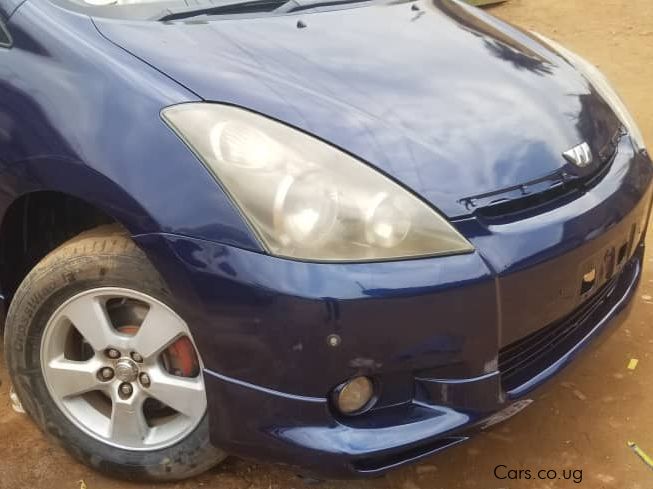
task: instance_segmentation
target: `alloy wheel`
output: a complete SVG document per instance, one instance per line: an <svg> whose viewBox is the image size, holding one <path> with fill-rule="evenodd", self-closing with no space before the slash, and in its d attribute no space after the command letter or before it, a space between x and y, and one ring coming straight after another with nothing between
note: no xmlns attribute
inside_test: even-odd
<svg viewBox="0 0 653 489"><path fill-rule="evenodd" d="M124 288L97 288L75 295L58 308L47 323L41 345L41 366L48 390L57 405L72 423L94 438L118 448L130 450L154 450L171 446L192 432L203 418L206 410L206 398L200 359L186 323L168 306L147 294Z"/></svg>

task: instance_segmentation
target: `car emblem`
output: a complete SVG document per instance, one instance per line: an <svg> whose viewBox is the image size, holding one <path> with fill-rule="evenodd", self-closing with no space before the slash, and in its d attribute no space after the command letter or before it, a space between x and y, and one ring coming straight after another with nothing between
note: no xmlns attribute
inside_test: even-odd
<svg viewBox="0 0 653 489"><path fill-rule="evenodd" d="M587 142L583 142L583 143L563 153L565 159L579 168L583 168L589 166L593 161L593 157L591 148Z"/></svg>

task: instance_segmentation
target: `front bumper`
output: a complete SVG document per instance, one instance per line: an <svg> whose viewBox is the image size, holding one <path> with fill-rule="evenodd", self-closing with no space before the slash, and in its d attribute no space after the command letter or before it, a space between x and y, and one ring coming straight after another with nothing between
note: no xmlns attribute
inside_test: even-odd
<svg viewBox="0 0 653 489"><path fill-rule="evenodd" d="M480 252L458 256L377 264L322 264L294 262L187 237L159 234L134 237L169 284L192 331L204 362L212 442L232 454L291 465L314 475L333 478L377 474L464 441L474 431L501 418L501 413L562 368L602 330L621 319L639 280L651 198L651 160L634 154L628 143L622 142L609 173L595 186L579 197L526 219L485 222L477 218L455 223ZM351 419L338 416L327 399L332 388L358 373L376 377L382 387L378 403L369 413ZM596 279L587 288L583 281L593 269ZM334 348L326 339L337 334L342 341Z"/></svg>
<svg viewBox="0 0 653 489"><path fill-rule="evenodd" d="M322 477L339 478L379 475L389 470L418 460L465 441L472 435L510 417L528 404L522 397L559 371L608 326L615 327L628 317L630 299L636 290L641 271L643 246L619 275L609 299L604 301L581 326L582 338L533 377L520 389L507 392L501 387L501 374L497 372L470 379L447 380L414 378L413 397L409 403L386 407L354 421L337 417L325 400L296 397L250 385L210 372L205 376L211 406L221 406L214 414L213 433L218 436L217 443L230 452L251 458L272 460L296 467L298 471Z"/></svg>
<svg viewBox="0 0 653 489"><path fill-rule="evenodd" d="M338 419L324 400L295 397L239 382L208 371L205 376L211 406L221 406L214 412L213 433L218 436L217 443L228 451L246 457L272 460L296 467L299 472L308 470L311 475L333 478L378 475L388 470L416 461L467 440L472 434L507 419L530 402L516 401L524 394L523 390L506 393L501 387L501 373L492 373L478 378L453 380L415 378L413 399L409 403L385 408L356 420ZM627 317L629 301L635 291L640 276L642 248L620 275L610 299L605 301L582 326L584 336L529 381L528 390L535 388L561 369L597 335L607 327L619 324Z"/></svg>

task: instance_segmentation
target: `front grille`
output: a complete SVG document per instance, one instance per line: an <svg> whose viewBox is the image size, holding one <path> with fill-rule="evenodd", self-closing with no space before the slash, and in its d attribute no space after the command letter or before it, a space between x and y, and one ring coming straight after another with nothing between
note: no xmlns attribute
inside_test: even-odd
<svg viewBox="0 0 653 489"><path fill-rule="evenodd" d="M632 260L624 269L621 274L615 277L605 284L590 298L565 318L539 330L526 337L503 348L499 353L499 367L503 390L509 391L522 385L550 366L582 340L608 312L616 300L620 298L625 291L620 290L631 274L627 272L632 268Z"/></svg>

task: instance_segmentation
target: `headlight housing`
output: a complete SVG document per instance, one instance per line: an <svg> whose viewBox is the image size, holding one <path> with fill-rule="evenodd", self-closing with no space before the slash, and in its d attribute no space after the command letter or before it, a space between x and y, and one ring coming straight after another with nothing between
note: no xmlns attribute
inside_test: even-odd
<svg viewBox="0 0 653 489"><path fill-rule="evenodd" d="M369 261L473 252L471 244L454 229L452 225L417 197L369 166L333 147L300 131L247 110L225 105L206 103L189 103L166 108L162 114L164 119L199 157L238 206L270 253L279 256L312 261Z"/></svg>
<svg viewBox="0 0 653 489"><path fill-rule="evenodd" d="M642 132L621 98L611 84L605 75L594 65L580 56L574 53L558 43L534 31L533 34L559 54L577 69L592 85L603 99L609 104L628 132L637 151L646 151L646 146Z"/></svg>

